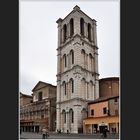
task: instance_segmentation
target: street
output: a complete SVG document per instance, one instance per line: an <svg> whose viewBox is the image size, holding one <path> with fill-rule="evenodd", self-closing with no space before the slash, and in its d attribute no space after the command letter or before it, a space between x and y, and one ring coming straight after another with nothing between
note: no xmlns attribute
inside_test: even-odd
<svg viewBox="0 0 140 140"><path fill-rule="evenodd" d="M50 133L50 135L48 139L116 139L114 140L118 139L119 140L119 135L117 134L109 134L108 133L107 138L101 138L101 135L99 134L69 134L63 133L59 134L55 133ZM22 132L21 136L20 134L20 139L42 139L42 137L41 133L26 132Z"/></svg>

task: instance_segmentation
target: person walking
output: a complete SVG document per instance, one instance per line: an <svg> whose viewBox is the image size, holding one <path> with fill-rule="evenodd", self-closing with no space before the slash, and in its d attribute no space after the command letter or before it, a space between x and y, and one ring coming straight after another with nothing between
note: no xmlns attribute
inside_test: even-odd
<svg viewBox="0 0 140 140"><path fill-rule="evenodd" d="M46 140L49 136L49 129L47 127L46 132Z"/></svg>
<svg viewBox="0 0 140 140"><path fill-rule="evenodd" d="M46 128L43 128L42 131L42 139L45 139L47 132Z"/></svg>
<svg viewBox="0 0 140 140"><path fill-rule="evenodd" d="M107 136L107 128L104 128L103 131L103 137L106 138Z"/></svg>

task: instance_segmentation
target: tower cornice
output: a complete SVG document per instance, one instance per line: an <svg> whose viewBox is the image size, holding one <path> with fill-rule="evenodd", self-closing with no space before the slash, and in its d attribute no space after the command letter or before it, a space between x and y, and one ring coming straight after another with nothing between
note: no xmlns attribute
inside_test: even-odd
<svg viewBox="0 0 140 140"><path fill-rule="evenodd" d="M61 73L59 73L56 75L57 77L61 75L67 74L69 72L77 68L80 68L81 70L82 71L87 72L91 74L99 76L99 73L93 72L90 71L86 69L79 65L74 65L73 67Z"/></svg>
<svg viewBox="0 0 140 140"><path fill-rule="evenodd" d="M66 40L67 41L59 46L58 47L56 50L61 50L61 49L66 47L64 46L68 46L66 45L71 44L72 40L73 42L76 37L77 37L82 41L93 48L98 49L98 48L95 44L94 45L92 41L91 43L85 40L85 37L81 36L83 37L80 36L82 35L76 34L70 38ZM73 45L77 44L82 45L82 44L77 41L77 43L76 41Z"/></svg>

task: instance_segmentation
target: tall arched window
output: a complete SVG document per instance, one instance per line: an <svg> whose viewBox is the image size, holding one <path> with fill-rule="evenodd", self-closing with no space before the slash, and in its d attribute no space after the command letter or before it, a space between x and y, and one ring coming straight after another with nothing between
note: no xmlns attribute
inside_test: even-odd
<svg viewBox="0 0 140 140"><path fill-rule="evenodd" d="M64 67L67 67L67 62L66 55L65 53L63 57Z"/></svg>
<svg viewBox="0 0 140 140"><path fill-rule="evenodd" d="M86 58L85 50L82 49L81 52L81 56L82 64L83 68L85 68Z"/></svg>
<svg viewBox="0 0 140 140"><path fill-rule="evenodd" d="M62 114L63 123L66 123L66 111L64 110L63 109Z"/></svg>
<svg viewBox="0 0 140 140"><path fill-rule="evenodd" d="M62 86L63 84L63 91L64 95L68 94L66 92L66 82L64 80Z"/></svg>
<svg viewBox="0 0 140 140"><path fill-rule="evenodd" d="M73 123L74 121L74 113L73 109L70 109L69 111L70 119L70 123Z"/></svg>
<svg viewBox="0 0 140 140"><path fill-rule="evenodd" d="M72 49L70 52L71 59L70 57L71 61L71 64L74 64L74 51Z"/></svg>
<svg viewBox="0 0 140 140"><path fill-rule="evenodd" d="M89 70L92 71L92 54L90 52L89 57Z"/></svg>
<svg viewBox="0 0 140 140"><path fill-rule="evenodd" d="M63 29L63 33L64 43L66 41L67 35L67 28L66 24L64 24Z"/></svg>
<svg viewBox="0 0 140 140"><path fill-rule="evenodd" d="M93 89L93 83L90 79L90 81L88 85L88 98L93 98L94 97L93 92L94 94Z"/></svg>
<svg viewBox="0 0 140 140"><path fill-rule="evenodd" d="M70 81L71 93L74 93L74 81L71 77Z"/></svg>
<svg viewBox="0 0 140 140"><path fill-rule="evenodd" d="M91 25L92 24L88 23L88 38L90 42L91 40Z"/></svg>
<svg viewBox="0 0 140 140"><path fill-rule="evenodd" d="M87 112L86 108L83 108L81 112L82 116L82 120L87 118Z"/></svg>
<svg viewBox="0 0 140 140"><path fill-rule="evenodd" d="M85 78L82 78L81 83L81 91L82 95L81 95L85 100L86 98L86 82Z"/></svg>
<svg viewBox="0 0 140 140"><path fill-rule="evenodd" d="M71 37L74 33L74 24L73 17L70 21L70 35Z"/></svg>
<svg viewBox="0 0 140 140"><path fill-rule="evenodd" d="M80 20L80 31L81 35L84 35L84 19L82 17Z"/></svg>

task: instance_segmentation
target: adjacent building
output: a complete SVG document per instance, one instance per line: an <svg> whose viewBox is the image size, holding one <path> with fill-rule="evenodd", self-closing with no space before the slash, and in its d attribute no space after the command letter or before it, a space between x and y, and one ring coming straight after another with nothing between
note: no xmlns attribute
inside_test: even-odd
<svg viewBox="0 0 140 140"><path fill-rule="evenodd" d="M119 79L120 78L116 77L105 78L100 80L99 88L100 94L101 97L93 101L90 101L88 104L88 118L84 119L83 124L84 129L84 133L95 133L102 132L103 128L105 128L106 127L109 131L111 133L119 133Z"/></svg>
<svg viewBox="0 0 140 140"><path fill-rule="evenodd" d="M108 78L103 78L99 80L99 97L114 96L112 95L116 96L114 95L119 95L119 77L106 77Z"/></svg>
<svg viewBox="0 0 140 140"><path fill-rule="evenodd" d="M97 35L96 30L96 21L87 15L76 5L71 12L63 19L59 18L57 21L58 25L58 37L57 60L57 115L57 130L60 130L65 133L67 132L74 133L83 133L83 119L87 117L87 102L90 100L94 100L99 98L99 90L98 57Z"/></svg>
<svg viewBox="0 0 140 140"><path fill-rule="evenodd" d="M26 95L22 93L20 93L20 129L21 127L22 131L29 132L37 132L41 131L43 127L48 127L50 131L55 131L56 127L56 86L40 81L39 81L33 89L32 92L32 96Z"/></svg>

